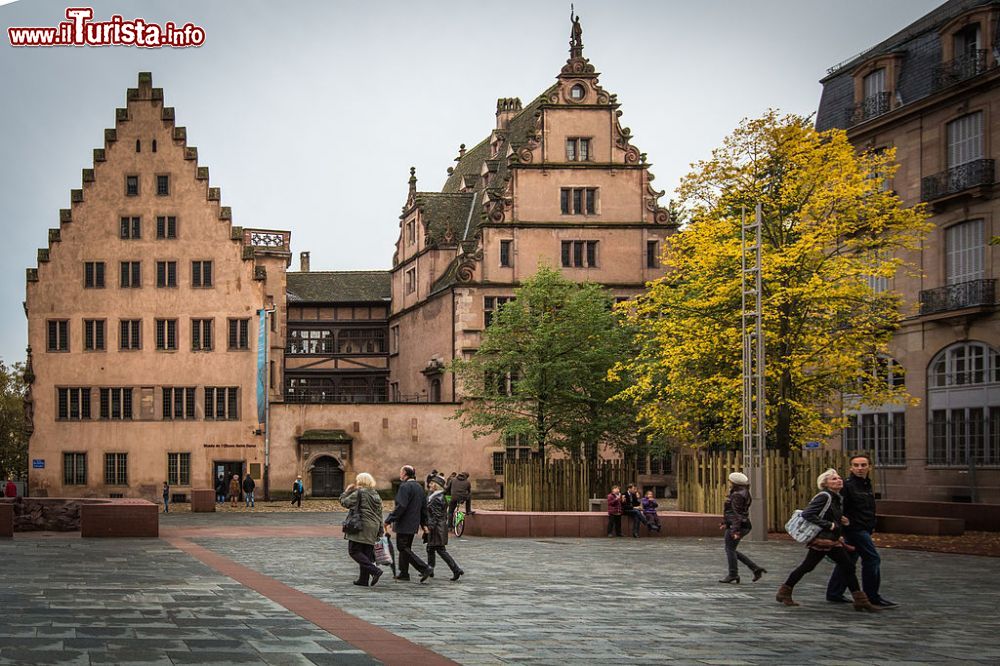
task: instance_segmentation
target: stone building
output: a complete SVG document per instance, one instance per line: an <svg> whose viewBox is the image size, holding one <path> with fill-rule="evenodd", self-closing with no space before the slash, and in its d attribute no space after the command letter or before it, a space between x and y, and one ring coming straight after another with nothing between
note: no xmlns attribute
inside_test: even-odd
<svg viewBox="0 0 1000 666"><path fill-rule="evenodd" d="M951 0L859 56L832 68L822 81L823 90L816 122L818 129L843 128L859 151L895 148L899 169L886 187L893 188L905 205L925 204L935 226L919 250L904 256L921 274L873 284L877 290L894 290L903 294L906 317L892 344L889 381L902 382L919 403L916 407L863 406L850 412L852 425L841 434L844 449L873 451L882 470L883 496L898 498L1000 500L1000 314L997 307L996 279L1000 270L1000 247L989 244L991 238L1000 235L1000 205L994 195L995 161L1000 151L1000 5L996 0Z"/></svg>
<svg viewBox="0 0 1000 666"><path fill-rule="evenodd" d="M32 494L157 497L164 479L178 496L212 484L218 474L246 473L285 493L300 474L310 495L336 495L357 471L369 471L386 487L403 464L469 471L479 492L496 492L505 456L528 453L516 443L474 438L451 417L462 392L446 368L451 359L473 354L490 317L543 262L573 279L604 283L621 299L636 294L663 272L658 260L663 239L675 230L652 185L649 165L620 123L619 101L601 87L576 30L557 82L525 106L516 97L498 100L494 129L486 139L460 154L440 193L418 191L412 169L391 271L311 272L308 252L302 254L299 272L290 272L290 232L236 228L203 166L148 74L141 74L90 168L39 256L39 268L28 269L26 308L33 367L31 456L45 466L29 471ZM669 461L651 460L640 463L646 485L662 489L669 484Z"/></svg>

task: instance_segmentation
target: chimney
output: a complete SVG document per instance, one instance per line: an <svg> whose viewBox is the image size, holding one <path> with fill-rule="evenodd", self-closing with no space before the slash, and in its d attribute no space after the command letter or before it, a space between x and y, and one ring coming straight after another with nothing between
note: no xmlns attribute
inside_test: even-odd
<svg viewBox="0 0 1000 666"><path fill-rule="evenodd" d="M306 273L310 272L310 252L300 252L300 272Z"/></svg>
<svg viewBox="0 0 1000 666"><path fill-rule="evenodd" d="M522 104L520 98L498 98L496 116L497 122L496 129L504 129L508 126L510 119L522 111Z"/></svg>

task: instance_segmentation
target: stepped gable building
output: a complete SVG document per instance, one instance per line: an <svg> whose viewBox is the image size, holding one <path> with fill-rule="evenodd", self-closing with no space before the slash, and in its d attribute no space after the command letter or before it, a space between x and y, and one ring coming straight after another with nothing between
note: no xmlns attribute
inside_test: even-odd
<svg viewBox="0 0 1000 666"><path fill-rule="evenodd" d="M644 155L632 142L631 132L620 124L620 105L615 95L603 90L594 67L585 57L578 22L570 46L570 56L553 85L524 106L519 98L498 99L493 131L468 151L463 144L441 192L420 191L412 168L392 268L392 313L390 317L390 396L392 400L427 399L433 402L457 400L462 391L446 368L451 359L473 354L493 313L513 296L514 288L542 264L559 267L569 279L602 283L623 299L640 293L647 282L664 274L658 260L663 239L676 229L662 206Z"/></svg>
<svg viewBox="0 0 1000 666"><path fill-rule="evenodd" d="M849 410L852 425L841 435L844 449L872 451L882 471L882 496L898 499L970 499L993 502L1000 500L1000 327L996 283L1000 270L1000 246L990 246L990 238L1000 236L1000 199L996 198L996 161L1000 154L1000 8L998 0L951 0L864 53L836 67L822 80L823 90L816 122L818 129L843 128L859 151L894 148L900 168L886 186L895 190L906 205L926 204L935 226L919 250L904 257L919 268L920 276L898 275L895 279L872 285L879 290L891 289L903 294L906 317L893 341L889 381L902 382L919 403L916 407L854 406Z"/></svg>
<svg viewBox="0 0 1000 666"><path fill-rule="evenodd" d="M149 73L141 73L136 88L128 90L126 107L117 109L115 128L105 130L103 147L94 151L94 166L83 170L82 187L71 192L71 208L60 211L58 228L48 230L49 246L38 251L38 267L28 269L25 308L28 322L29 362L30 457L37 462L30 471L30 492L36 495L157 497L165 479L182 496L193 486L209 487L215 473L233 474L250 467L259 478L263 459L255 399L257 313L260 308L283 307L289 232L241 229L232 225L231 209L221 205L220 189L210 185L208 167L198 165L196 148L187 145L185 128L174 126L174 109L164 106L162 89L154 88ZM273 332L272 362L280 367L282 354L281 332Z"/></svg>

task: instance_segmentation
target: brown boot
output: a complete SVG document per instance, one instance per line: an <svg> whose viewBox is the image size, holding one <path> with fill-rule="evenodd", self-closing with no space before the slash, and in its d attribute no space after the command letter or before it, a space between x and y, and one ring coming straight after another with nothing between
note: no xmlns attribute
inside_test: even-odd
<svg viewBox="0 0 1000 666"><path fill-rule="evenodd" d="M799 606L799 604L793 600L792 595L793 587L788 585L781 585L776 595L776 601L787 606Z"/></svg>
<svg viewBox="0 0 1000 666"><path fill-rule="evenodd" d="M882 608L872 605L864 592L860 590L852 593L854 610L858 611L877 612L881 612Z"/></svg>

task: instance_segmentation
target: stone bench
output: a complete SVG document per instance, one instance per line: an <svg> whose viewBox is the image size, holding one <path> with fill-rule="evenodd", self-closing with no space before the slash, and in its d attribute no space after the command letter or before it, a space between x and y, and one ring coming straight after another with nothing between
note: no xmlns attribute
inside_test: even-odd
<svg viewBox="0 0 1000 666"><path fill-rule="evenodd" d="M2 503L0 506L0 537L13 537L13 506L9 503Z"/></svg>
<svg viewBox="0 0 1000 666"><path fill-rule="evenodd" d="M1000 532L1000 505L993 504L902 500L877 500L877 514L898 515L960 519L964 521L965 528L970 530Z"/></svg>
<svg viewBox="0 0 1000 666"><path fill-rule="evenodd" d="M191 491L191 509L192 513L203 512L216 512L216 495L214 489L195 489Z"/></svg>
<svg viewBox="0 0 1000 666"><path fill-rule="evenodd" d="M542 538L561 537L606 537L608 518L607 514L592 512L562 512L556 513L532 512L478 511L474 514L466 516L465 534L470 536ZM678 512L659 512L662 531L651 533L644 528L640 528L641 537L720 537L723 533L718 527L723 518L719 515ZM622 535L631 535L631 519L622 517Z"/></svg>
<svg viewBox="0 0 1000 666"><path fill-rule="evenodd" d="M877 531L889 533L927 535L941 536L946 535L963 535L965 528L964 520L956 518L932 517L927 516L877 515Z"/></svg>
<svg viewBox="0 0 1000 666"><path fill-rule="evenodd" d="M159 505L143 499L70 498L53 498L19 497L0 501L0 535L3 529L3 514L10 513L12 526L11 533L33 531L80 532L82 537L158 537Z"/></svg>

